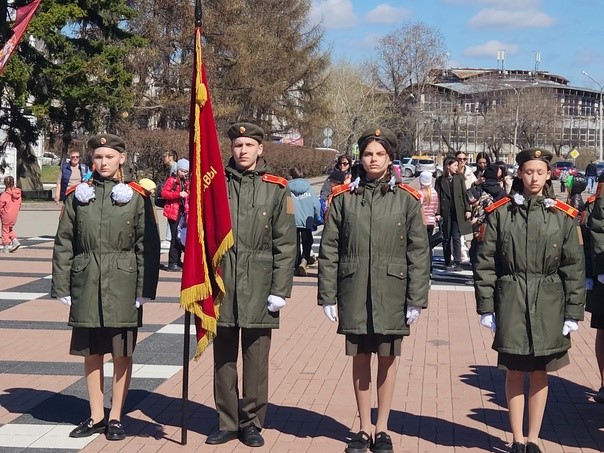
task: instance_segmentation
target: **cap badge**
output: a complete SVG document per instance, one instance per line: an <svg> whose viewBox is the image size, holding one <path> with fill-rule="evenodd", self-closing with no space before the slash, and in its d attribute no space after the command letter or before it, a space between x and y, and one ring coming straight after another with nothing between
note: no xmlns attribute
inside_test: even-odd
<svg viewBox="0 0 604 453"><path fill-rule="evenodd" d="M101 145L105 145L107 141L105 137L101 137L99 141Z"/></svg>
<svg viewBox="0 0 604 453"><path fill-rule="evenodd" d="M540 150L536 150L534 153L534 157L537 158L539 158L541 155L542 154Z"/></svg>
<svg viewBox="0 0 604 453"><path fill-rule="evenodd" d="M246 132L246 128L244 126L240 126L239 128L239 132L240 134L244 134Z"/></svg>
<svg viewBox="0 0 604 453"><path fill-rule="evenodd" d="M381 131L380 129L376 129L374 135L378 137L381 135Z"/></svg>

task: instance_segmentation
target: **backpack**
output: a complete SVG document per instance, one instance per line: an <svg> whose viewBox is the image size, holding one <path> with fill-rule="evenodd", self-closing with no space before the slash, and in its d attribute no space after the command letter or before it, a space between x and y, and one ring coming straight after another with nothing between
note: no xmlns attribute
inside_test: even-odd
<svg viewBox="0 0 604 453"><path fill-rule="evenodd" d="M167 200L163 198L162 197L161 195L163 187L165 183L164 181L164 183L160 183L158 184L156 189L155 206L162 208L165 206ZM176 178L173 183L173 187L172 189L173 191L177 188L177 183Z"/></svg>
<svg viewBox="0 0 604 453"><path fill-rule="evenodd" d="M155 201L154 200L155 206L162 208L165 206L166 200L160 196L163 188L164 183L159 183L157 186L156 190Z"/></svg>

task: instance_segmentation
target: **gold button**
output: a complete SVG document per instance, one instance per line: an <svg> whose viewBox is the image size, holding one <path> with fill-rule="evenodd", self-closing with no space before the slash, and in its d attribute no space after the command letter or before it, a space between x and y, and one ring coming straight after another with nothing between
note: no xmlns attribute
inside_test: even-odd
<svg viewBox="0 0 604 453"><path fill-rule="evenodd" d="M131 234L130 232L129 237L132 238L133 236L132 232Z"/></svg>
<svg viewBox="0 0 604 453"><path fill-rule="evenodd" d="M400 239L403 240L404 238L403 234L402 236L401 234Z"/></svg>
<svg viewBox="0 0 604 453"><path fill-rule="evenodd" d="M130 221L129 220L125 222L127 223L125 224L130 225Z"/></svg>
<svg viewBox="0 0 604 453"><path fill-rule="evenodd" d="M268 229L268 225L265 225L265 229Z"/></svg>
<svg viewBox="0 0 604 453"><path fill-rule="evenodd" d="M404 275L403 271L402 273L401 271L400 276L403 277Z"/></svg>
<svg viewBox="0 0 604 453"><path fill-rule="evenodd" d="M400 221L399 223L398 221L397 226L399 226L400 228L401 224Z"/></svg>
<svg viewBox="0 0 604 453"><path fill-rule="evenodd" d="M553 245L554 248L557 248L557 244L555 242Z"/></svg>
<svg viewBox="0 0 604 453"><path fill-rule="evenodd" d="M262 215L265 216L266 216L266 212L262 212Z"/></svg>
<svg viewBox="0 0 604 453"><path fill-rule="evenodd" d="M131 265L129 268L129 270L132 270L133 269Z"/></svg>

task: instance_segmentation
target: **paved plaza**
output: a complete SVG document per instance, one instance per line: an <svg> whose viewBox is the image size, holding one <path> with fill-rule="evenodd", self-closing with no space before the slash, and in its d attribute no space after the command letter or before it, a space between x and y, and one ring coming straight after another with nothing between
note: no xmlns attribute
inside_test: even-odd
<svg viewBox="0 0 604 453"><path fill-rule="evenodd" d="M17 229L24 245L17 252L0 256L0 452L234 452L253 451L236 440L215 448L204 444L207 435L215 428L217 420L212 398L212 348L190 364L187 446L181 446L181 406L183 331L183 312L179 306L180 274L161 272L157 299L144 306L144 321L134 359L134 373L123 419L128 437L123 442L108 442L102 434L84 439L69 439L68 432L89 415L82 359L68 355L70 329L67 325L68 307L49 297L52 249L58 209L43 205L25 205ZM412 335L403 340L403 354L397 362L398 376L389 426L396 452L503 452L511 440L504 395L504 374L495 367L496 353L491 349L492 333L479 326L469 272L445 273L438 258L428 306L412 329ZM316 304L316 265L306 277L295 277L292 297L281 313L281 328L274 333L270 360L269 405L264 447L258 452L343 452L349 435L360 428L351 381L351 359L344 355L344 340ZM550 375L550 392L542 433L542 449L547 452L604 452L604 404L596 404L591 397L600 384L593 350L595 331L589 328L589 314L573 337L570 366ZM111 360L106 360L106 376L111 374Z"/></svg>

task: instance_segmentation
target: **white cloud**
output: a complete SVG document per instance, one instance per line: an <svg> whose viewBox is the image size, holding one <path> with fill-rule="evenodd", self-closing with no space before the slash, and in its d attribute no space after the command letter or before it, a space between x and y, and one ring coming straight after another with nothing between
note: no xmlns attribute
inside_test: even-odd
<svg viewBox="0 0 604 453"><path fill-rule="evenodd" d="M463 53L465 56L472 57L491 57L494 61L497 55L497 51L504 49L508 55L512 55L518 53L518 45L510 43L503 43L497 40L491 40L486 43L466 48Z"/></svg>
<svg viewBox="0 0 604 453"><path fill-rule="evenodd" d="M545 13L533 8L520 10L511 10L496 8L487 8L480 11L469 20L469 26L477 28L493 27L500 28L526 28L549 27L555 23L555 19Z"/></svg>
<svg viewBox="0 0 604 453"><path fill-rule="evenodd" d="M383 35L378 33L370 33L365 36L363 40L363 44L367 47L371 48L375 48L377 46L379 39L383 37Z"/></svg>
<svg viewBox="0 0 604 453"><path fill-rule="evenodd" d="M386 3L382 3L366 14L366 20L371 23L382 24L394 24L411 16L411 14L409 10L405 8L400 8L394 7Z"/></svg>
<svg viewBox="0 0 604 453"><path fill-rule="evenodd" d="M352 0L313 0L311 4L310 19L311 23L317 23L322 22L325 28L330 29L336 29L349 28L355 26L357 22L357 17L354 11Z"/></svg>

